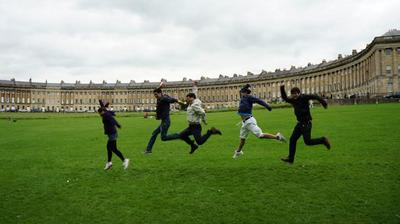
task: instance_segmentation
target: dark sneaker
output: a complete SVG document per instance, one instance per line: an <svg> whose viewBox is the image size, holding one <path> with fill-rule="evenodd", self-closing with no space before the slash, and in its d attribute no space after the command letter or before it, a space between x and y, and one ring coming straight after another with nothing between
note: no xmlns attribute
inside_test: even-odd
<svg viewBox="0 0 400 224"><path fill-rule="evenodd" d="M293 164L294 161L291 159L287 157L285 158L281 158L282 161L290 164Z"/></svg>
<svg viewBox="0 0 400 224"><path fill-rule="evenodd" d="M192 154L198 149L198 145L194 144L191 146L191 151L188 153Z"/></svg>
<svg viewBox="0 0 400 224"><path fill-rule="evenodd" d="M324 144L329 151L331 149L331 145L328 138L326 137L324 137Z"/></svg>
<svg viewBox="0 0 400 224"><path fill-rule="evenodd" d="M222 135L222 132L218 129L214 127L213 126L210 130L212 134L215 134Z"/></svg>

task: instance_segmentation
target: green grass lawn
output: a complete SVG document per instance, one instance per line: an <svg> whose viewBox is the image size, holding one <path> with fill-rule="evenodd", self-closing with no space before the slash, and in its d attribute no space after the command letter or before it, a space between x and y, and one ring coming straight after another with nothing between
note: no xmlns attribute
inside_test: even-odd
<svg viewBox="0 0 400 224"><path fill-rule="evenodd" d="M313 108L313 137L328 136L332 144L332 150L328 151L322 146L308 147L299 139L296 160L293 165L284 164L279 159L288 155L288 145L271 140L260 140L251 135L244 148L245 155L235 160L231 158L239 142L239 118L234 112L208 113L209 125L202 128L216 126L223 131L223 136L213 136L192 155L188 154L190 148L181 141L161 142L158 138L150 157L142 154L153 129L158 125L160 121L134 116L116 117L123 126L119 133L118 147L131 161L131 166L125 172L117 156L113 158L114 168L108 172L103 170L106 160L106 138L103 133L100 117L94 116L18 115L16 123L0 118L0 223L219 223L400 223L400 104L382 104L376 105L334 106L327 109ZM272 110L256 110L254 115L264 132L275 133L279 131L289 138L296 121L291 108ZM171 116L170 133L179 131L186 127L185 114ZM1 114L3 118L15 114Z"/></svg>

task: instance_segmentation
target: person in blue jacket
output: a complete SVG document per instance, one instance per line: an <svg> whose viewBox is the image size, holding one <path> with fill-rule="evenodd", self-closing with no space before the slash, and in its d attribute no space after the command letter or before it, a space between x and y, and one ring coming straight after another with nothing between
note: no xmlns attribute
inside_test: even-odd
<svg viewBox="0 0 400 224"><path fill-rule="evenodd" d="M243 150L242 150L249 133L251 132L260 139L274 139L282 142L286 142L285 137L279 132L275 135L267 133L263 133L261 129L257 124L257 120L253 117L252 112L253 104L256 103L262 106L271 111L272 109L266 102L252 95L251 94L250 85L246 84L242 89L241 87L240 93L241 97L238 112L240 116L242 121L242 125L240 131L240 142L239 147L235 151L233 157L234 159L239 156L243 155Z"/></svg>

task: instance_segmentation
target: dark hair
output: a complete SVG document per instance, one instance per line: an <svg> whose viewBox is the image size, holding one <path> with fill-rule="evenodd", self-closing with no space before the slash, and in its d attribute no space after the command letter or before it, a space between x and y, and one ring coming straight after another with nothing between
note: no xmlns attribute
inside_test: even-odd
<svg viewBox="0 0 400 224"><path fill-rule="evenodd" d="M196 99L196 95L193 93L189 93L185 96L188 97L190 97Z"/></svg>
<svg viewBox="0 0 400 224"><path fill-rule="evenodd" d="M298 87L294 87L290 90L291 94L300 94L301 91L300 90Z"/></svg>
<svg viewBox="0 0 400 224"><path fill-rule="evenodd" d="M97 111L99 112L97 113L105 112L107 109L105 107L100 107Z"/></svg>
<svg viewBox="0 0 400 224"><path fill-rule="evenodd" d="M246 84L246 85L242 87L240 91L241 93L245 93L250 94L251 92L252 91L248 88L250 88L250 84Z"/></svg>
<svg viewBox="0 0 400 224"><path fill-rule="evenodd" d="M160 87L155 89L154 88L153 93L162 93L162 91Z"/></svg>

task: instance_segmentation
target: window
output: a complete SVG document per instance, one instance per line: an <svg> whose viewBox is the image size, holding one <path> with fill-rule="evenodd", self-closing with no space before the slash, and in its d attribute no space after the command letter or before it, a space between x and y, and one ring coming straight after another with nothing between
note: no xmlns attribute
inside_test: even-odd
<svg viewBox="0 0 400 224"><path fill-rule="evenodd" d="M392 77L388 77L388 83L389 85L393 84L393 78Z"/></svg>
<svg viewBox="0 0 400 224"><path fill-rule="evenodd" d="M392 53L392 49L391 48L387 48L386 50L385 48L385 55L391 55Z"/></svg>
<svg viewBox="0 0 400 224"><path fill-rule="evenodd" d="M398 49L397 47L397 51L396 49L398 55L399 53L400 55L400 47Z"/></svg>
<svg viewBox="0 0 400 224"><path fill-rule="evenodd" d="M387 65L386 68L386 75L390 76L392 74L392 70L390 65Z"/></svg>
<svg viewBox="0 0 400 224"><path fill-rule="evenodd" d="M393 84L388 83L387 90L387 92L391 94L392 92L393 94Z"/></svg>

